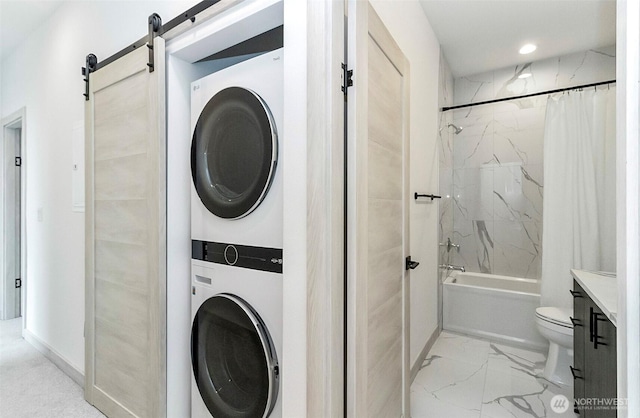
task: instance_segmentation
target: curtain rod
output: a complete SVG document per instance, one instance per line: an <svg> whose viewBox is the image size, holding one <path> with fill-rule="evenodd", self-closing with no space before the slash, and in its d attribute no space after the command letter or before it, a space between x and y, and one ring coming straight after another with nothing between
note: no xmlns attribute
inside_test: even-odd
<svg viewBox="0 0 640 418"><path fill-rule="evenodd" d="M445 111L475 106L500 102L525 98L537 96L562 92L572 90L589 88L590 87L595 87L601 85L616 83L616 79L611 80L588 84L558 89L523 95L490 100L486 101L465 104L461 105L457 105L448 107L444 107L440 110Z"/></svg>

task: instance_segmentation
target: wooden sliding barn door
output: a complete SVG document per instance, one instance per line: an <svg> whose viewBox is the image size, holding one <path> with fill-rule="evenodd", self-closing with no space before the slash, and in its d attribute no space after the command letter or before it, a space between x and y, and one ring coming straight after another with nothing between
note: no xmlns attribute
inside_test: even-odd
<svg viewBox="0 0 640 418"><path fill-rule="evenodd" d="M164 40L156 36L154 49L155 61L154 72L148 72L149 53L146 47L134 51L90 74L90 93L85 109L86 137L86 252L85 399L110 417L162 417L166 414L166 180Z"/></svg>
<svg viewBox="0 0 640 418"><path fill-rule="evenodd" d="M353 70L353 85L348 92L348 122L349 199L348 230L350 266L348 272L348 334L349 344L347 361L348 415L354 417L409 417L409 274L405 269L405 257L409 255L409 181L408 177L409 155L409 66L405 57L377 14L367 1L351 0L349 4L348 16L349 32L348 46L349 68Z"/></svg>

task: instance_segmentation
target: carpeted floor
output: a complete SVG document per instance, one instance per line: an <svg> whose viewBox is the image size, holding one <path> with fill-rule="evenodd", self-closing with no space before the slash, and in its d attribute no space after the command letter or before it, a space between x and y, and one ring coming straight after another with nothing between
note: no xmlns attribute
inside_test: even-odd
<svg viewBox="0 0 640 418"><path fill-rule="evenodd" d="M10 320L0 321L0 417L23 418L58 418L83 418L104 417L100 412L84 400L82 388L78 385L33 347L21 337L21 318Z"/></svg>

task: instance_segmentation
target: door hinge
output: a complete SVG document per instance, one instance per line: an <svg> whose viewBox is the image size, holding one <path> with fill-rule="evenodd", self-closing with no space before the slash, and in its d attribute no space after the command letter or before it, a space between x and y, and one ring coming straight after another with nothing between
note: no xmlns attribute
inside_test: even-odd
<svg viewBox="0 0 640 418"><path fill-rule="evenodd" d="M22 284L21 283L21 278L16 278L15 281L15 288L21 288Z"/></svg>
<svg viewBox="0 0 640 418"><path fill-rule="evenodd" d="M347 88L353 86L353 70L348 70L346 64L342 63L341 65L342 71L342 83L341 90L345 95L346 97L347 92Z"/></svg>
<svg viewBox="0 0 640 418"><path fill-rule="evenodd" d="M21 157L15 157L15 166L16 166L20 167L22 164Z"/></svg>

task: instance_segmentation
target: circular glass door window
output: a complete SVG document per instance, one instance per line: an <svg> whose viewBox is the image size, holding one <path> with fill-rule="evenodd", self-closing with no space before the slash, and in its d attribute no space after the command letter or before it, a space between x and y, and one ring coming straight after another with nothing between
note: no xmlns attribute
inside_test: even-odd
<svg viewBox="0 0 640 418"><path fill-rule="evenodd" d="M233 219L242 218L257 208L267 194L276 170L278 148L277 131L270 111L265 102L255 92L237 87L231 87L220 91L210 99L199 116L192 139L191 156L192 177L196 191L206 208L215 215L222 218Z"/></svg>
<svg viewBox="0 0 640 418"><path fill-rule="evenodd" d="M277 399L279 382L279 368L274 346L265 325L257 313L241 298L228 294L218 294L204 302L196 313L192 327L191 346L192 364L196 383L202 398L210 413L215 417L267 417L272 411Z"/></svg>

